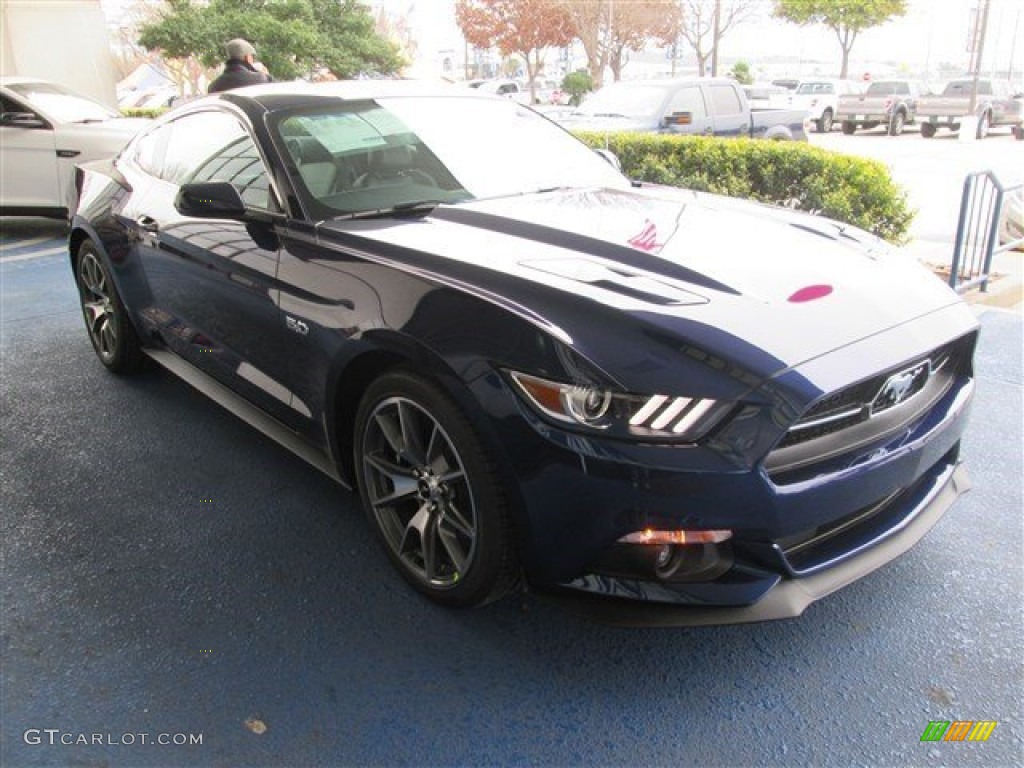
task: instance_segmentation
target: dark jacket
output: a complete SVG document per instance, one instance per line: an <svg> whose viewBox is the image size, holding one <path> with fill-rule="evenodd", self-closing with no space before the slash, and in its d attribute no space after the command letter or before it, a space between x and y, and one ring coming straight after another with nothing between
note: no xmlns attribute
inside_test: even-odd
<svg viewBox="0 0 1024 768"><path fill-rule="evenodd" d="M234 59L227 59L224 70L209 86L208 93L215 93L252 85L267 83L273 81L268 75L258 71L244 60Z"/></svg>

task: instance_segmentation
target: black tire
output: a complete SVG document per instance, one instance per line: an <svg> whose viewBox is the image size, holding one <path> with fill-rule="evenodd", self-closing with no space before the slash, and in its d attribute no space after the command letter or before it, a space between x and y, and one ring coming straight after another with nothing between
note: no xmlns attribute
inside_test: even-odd
<svg viewBox="0 0 1024 768"><path fill-rule="evenodd" d="M354 441L356 472L364 510L392 563L412 586L435 602L451 607L477 607L501 598L515 586L518 573L512 540L508 499L498 470L478 433L452 398L433 382L411 372L400 370L384 374L368 387L357 412Z"/></svg>
<svg viewBox="0 0 1024 768"><path fill-rule="evenodd" d="M118 374L133 373L143 368L146 359L141 350L140 342L103 257L90 240L85 240L79 248L75 258L75 275L83 316L90 340L101 363L109 370Z"/></svg>
<svg viewBox="0 0 1024 768"><path fill-rule="evenodd" d="M841 125L841 129L843 134L848 135L853 135L857 128L857 123L850 121L843 121Z"/></svg>
<svg viewBox="0 0 1024 768"><path fill-rule="evenodd" d="M869 121L865 123L863 127L867 130L872 130L877 127L878 127L879 123L878 121Z"/></svg>
<svg viewBox="0 0 1024 768"><path fill-rule="evenodd" d="M920 128L921 136L926 139L934 137L936 130L936 126L931 123L926 122L921 124Z"/></svg>
<svg viewBox="0 0 1024 768"><path fill-rule="evenodd" d="M833 113L830 108L826 108L822 114L822 116L819 120L815 121L817 131L823 133L827 133L831 131L833 126Z"/></svg>
<svg viewBox="0 0 1024 768"><path fill-rule="evenodd" d="M979 119L977 126L976 139L983 139L987 137L991 126L991 116L989 112L984 112Z"/></svg>
<svg viewBox="0 0 1024 768"><path fill-rule="evenodd" d="M888 126L887 131L888 135L893 136L900 136L903 132L905 126L906 120L905 114L901 110L897 110L892 117Z"/></svg>

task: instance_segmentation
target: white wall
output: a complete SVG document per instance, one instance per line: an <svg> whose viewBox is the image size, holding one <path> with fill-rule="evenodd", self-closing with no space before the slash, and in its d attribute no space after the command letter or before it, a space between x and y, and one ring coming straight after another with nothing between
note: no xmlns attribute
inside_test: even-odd
<svg viewBox="0 0 1024 768"><path fill-rule="evenodd" d="M0 75L15 75L40 78L55 81L116 108L115 82L116 78L105 18L99 0L0 0Z"/></svg>

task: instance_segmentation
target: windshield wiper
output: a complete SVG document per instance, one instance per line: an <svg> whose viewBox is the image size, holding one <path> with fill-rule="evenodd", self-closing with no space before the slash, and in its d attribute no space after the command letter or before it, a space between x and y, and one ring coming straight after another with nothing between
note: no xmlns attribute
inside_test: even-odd
<svg viewBox="0 0 1024 768"><path fill-rule="evenodd" d="M399 218L409 217L410 218L426 216L435 210L440 205L445 203L440 200L423 200L398 203L391 207L351 212L335 218L341 220L394 217Z"/></svg>

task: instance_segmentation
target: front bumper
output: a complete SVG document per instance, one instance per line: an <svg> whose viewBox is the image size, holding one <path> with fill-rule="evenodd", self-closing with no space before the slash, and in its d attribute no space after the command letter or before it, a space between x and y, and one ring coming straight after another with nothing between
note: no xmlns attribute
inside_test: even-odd
<svg viewBox="0 0 1024 768"><path fill-rule="evenodd" d="M962 465L955 463L940 469L920 491L917 504L901 525L891 531L880 541L831 567L800 578L781 578L775 574L765 574L764 578L768 588L761 599L750 605L728 606L702 605L695 601L688 605L682 605L622 598L627 596L635 598L635 585L628 585L613 579L585 578L566 586L587 593L569 595L567 589L547 593L548 599L561 603L572 612L600 622L626 626L707 626L757 622L798 617L812 603L869 574L909 550L933 527L958 497L970 489L970 479Z"/></svg>

